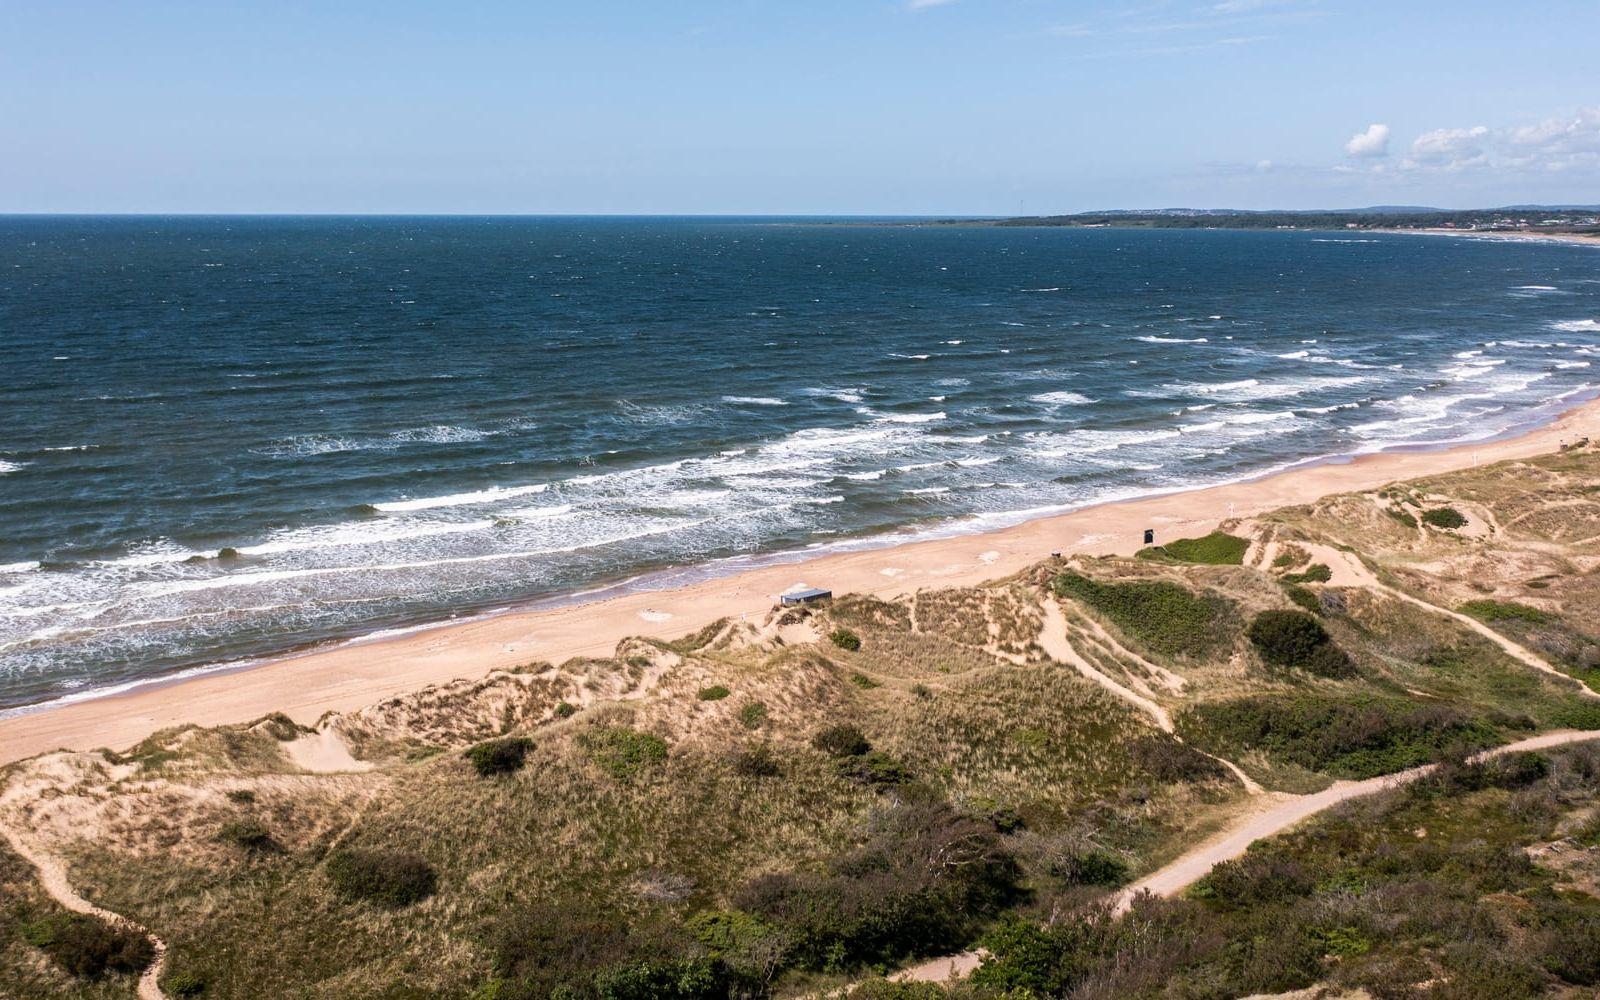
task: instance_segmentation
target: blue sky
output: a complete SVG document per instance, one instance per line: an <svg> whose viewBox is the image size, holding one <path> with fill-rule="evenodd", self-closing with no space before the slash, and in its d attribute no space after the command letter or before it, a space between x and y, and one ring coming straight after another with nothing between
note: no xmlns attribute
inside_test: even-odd
<svg viewBox="0 0 1600 1000"><path fill-rule="evenodd" d="M1049 0L724 0L720 2L274 2L0 2L0 211L981 214L1172 206L1333 207L1388 203L1464 206L1527 202L1600 202L1600 2L1201 0L1120 4Z"/></svg>

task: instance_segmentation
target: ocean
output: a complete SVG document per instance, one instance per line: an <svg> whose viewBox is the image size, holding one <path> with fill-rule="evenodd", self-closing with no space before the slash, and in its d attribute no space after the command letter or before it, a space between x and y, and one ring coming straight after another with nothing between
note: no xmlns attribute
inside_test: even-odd
<svg viewBox="0 0 1600 1000"><path fill-rule="evenodd" d="M1248 477L1301 461L1488 437L1546 419L1600 386L1600 253L1583 246L1392 234L952 227L783 219L0 217L0 709L77 698L172 674L520 604L665 584L807 553L991 528L1100 501Z"/></svg>

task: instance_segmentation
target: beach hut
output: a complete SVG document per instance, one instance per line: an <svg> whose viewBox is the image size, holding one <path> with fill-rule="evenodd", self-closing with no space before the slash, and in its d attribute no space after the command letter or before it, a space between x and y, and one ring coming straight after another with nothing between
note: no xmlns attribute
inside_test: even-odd
<svg viewBox="0 0 1600 1000"><path fill-rule="evenodd" d="M808 588L787 593L780 596L781 604L785 606L798 606L832 598L831 590L816 588Z"/></svg>

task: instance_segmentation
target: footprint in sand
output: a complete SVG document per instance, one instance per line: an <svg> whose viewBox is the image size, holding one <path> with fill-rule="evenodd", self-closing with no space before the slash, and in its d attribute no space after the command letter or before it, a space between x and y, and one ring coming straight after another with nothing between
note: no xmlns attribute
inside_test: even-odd
<svg viewBox="0 0 1600 1000"><path fill-rule="evenodd" d="M881 575L892 578L902 575L906 571L898 568L888 567L880 570Z"/></svg>
<svg viewBox="0 0 1600 1000"><path fill-rule="evenodd" d="M638 613L638 616L645 621L654 622L663 622L671 620L674 616L670 613L652 610L645 610Z"/></svg>
<svg viewBox="0 0 1600 1000"><path fill-rule="evenodd" d="M978 558L981 563L985 565L992 565L1000 559L1001 554L993 549L979 554Z"/></svg>

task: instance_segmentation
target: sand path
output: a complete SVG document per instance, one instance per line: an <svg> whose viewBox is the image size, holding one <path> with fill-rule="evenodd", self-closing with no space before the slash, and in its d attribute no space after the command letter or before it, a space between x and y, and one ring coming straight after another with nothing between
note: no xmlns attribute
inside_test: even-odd
<svg viewBox="0 0 1600 1000"><path fill-rule="evenodd" d="M1437 765L1429 765L1361 781L1340 781L1319 792L1306 795L1273 793L1259 797L1255 808L1237 818L1227 829L1119 892L1114 902L1116 912L1126 912L1137 893L1146 892L1171 897L1205 876L1216 864L1241 857L1253 842L1275 835L1341 802L1403 786L1431 773ZM981 961L984 954L980 949L931 960L904 970L892 977L898 981L941 982L970 973ZM1600 731L1555 731L1508 744L1475 756L1476 761L1516 752L1543 749L1579 742L1600 739Z"/></svg>
<svg viewBox="0 0 1600 1000"><path fill-rule="evenodd" d="M1493 642L1514 659L1541 672L1560 679L1583 697L1600 699L1600 693L1556 668L1533 652L1472 617L1434 604L1381 582L1355 555L1327 546L1306 545L1314 561L1328 564L1334 572L1329 585L1363 587L1454 620Z"/></svg>
<svg viewBox="0 0 1600 1000"><path fill-rule="evenodd" d="M40 883L48 895L67 910L96 917L109 923L125 927L145 936L154 948L154 959L141 975L137 987L137 996L142 1000L168 1000L158 983L166 961L167 946L164 941L139 923L89 902L74 891L62 865L57 859L33 847L15 830L0 819L0 832L15 852L31 864L38 872Z"/></svg>
<svg viewBox="0 0 1600 1000"><path fill-rule="evenodd" d="M1069 627L1057 601L1047 598L1043 602L1043 626L1037 641L1046 654L1056 661L1070 665L1081 674L1119 698L1131 704L1150 717L1156 726L1169 734L1175 731L1169 714L1164 707L1123 685L1093 666L1075 649L1067 638Z"/></svg>

